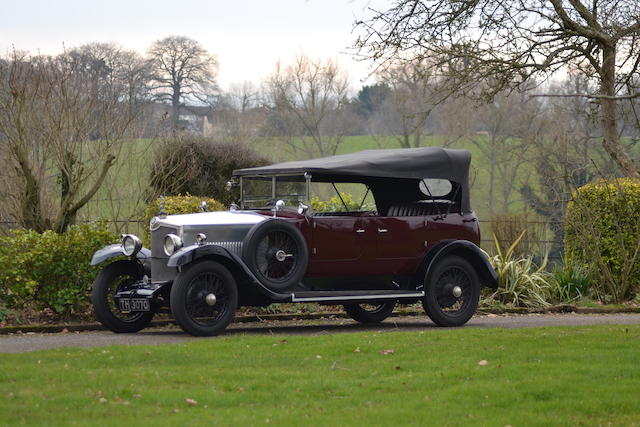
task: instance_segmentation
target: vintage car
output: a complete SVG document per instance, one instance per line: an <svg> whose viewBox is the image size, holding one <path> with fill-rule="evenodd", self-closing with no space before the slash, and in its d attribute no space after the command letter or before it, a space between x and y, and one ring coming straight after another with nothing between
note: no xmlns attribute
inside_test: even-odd
<svg viewBox="0 0 640 427"><path fill-rule="evenodd" d="M468 151L430 147L410 149L369 150L357 153L236 170L230 183L239 186L239 206L232 205L229 211L173 215L159 214L150 221L151 249L143 248L139 238L132 234L123 235L121 243L103 248L94 254L91 264L95 265L111 260L99 274L93 286L91 298L98 320L113 332L136 332L147 326L156 312L170 312L184 331L197 336L215 335L227 328L239 306L264 306L274 303L312 302L343 305L349 316L360 322L380 322L389 316L396 305L421 302L427 315L439 326L458 326L467 323L477 308L481 286L497 287L497 276L481 249L479 224L470 204L468 176L471 157Z"/></svg>

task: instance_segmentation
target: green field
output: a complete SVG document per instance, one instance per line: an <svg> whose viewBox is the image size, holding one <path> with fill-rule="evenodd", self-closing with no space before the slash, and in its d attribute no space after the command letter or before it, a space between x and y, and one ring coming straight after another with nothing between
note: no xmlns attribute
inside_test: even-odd
<svg viewBox="0 0 640 427"><path fill-rule="evenodd" d="M116 165L111 172L105 185L81 213L81 219L104 218L110 220L116 218L120 220L136 220L144 208L142 202L148 194L148 181L154 147L157 141L153 140L132 140L124 144ZM452 148L463 148L472 151L471 192L473 207L482 219L489 219L487 161L472 143L462 140L450 146ZM350 153L367 149L390 148L399 148L397 137L350 136L345 138L338 150L338 154ZM275 162L306 158L310 155L299 149L295 150L282 142L269 139L261 139L254 143L255 150ZM516 190L512 195L509 209L514 212L524 211L525 206ZM437 136L423 137L424 145L439 146L444 145L444 139ZM526 182L531 176L530 168L524 167L519 170L516 181L520 184ZM496 185L496 197L499 202L503 184L498 178ZM121 228L126 228L127 224L120 224Z"/></svg>
<svg viewBox="0 0 640 427"><path fill-rule="evenodd" d="M0 424L86 424L109 425L136 424L317 425L639 425L640 326L608 326L519 329L463 329L414 332L368 332L318 336L265 336L231 335L176 345L66 349L0 356Z"/></svg>

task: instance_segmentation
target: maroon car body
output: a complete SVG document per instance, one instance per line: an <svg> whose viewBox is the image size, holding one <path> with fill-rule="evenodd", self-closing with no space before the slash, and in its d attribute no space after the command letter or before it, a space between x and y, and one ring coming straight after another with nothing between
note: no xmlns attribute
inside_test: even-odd
<svg viewBox="0 0 640 427"><path fill-rule="evenodd" d="M480 233L477 217L470 207L468 173L471 157L467 151L431 147L414 149L376 150L234 171L233 182L240 187L240 204L225 212L172 216L158 215L151 223L151 250L142 248L139 239L132 235L125 235L121 244L105 248L95 254L92 263L97 264L124 253L132 259L109 264L95 282L92 297L98 320L117 333L144 328L155 312L170 311L185 331L195 335L213 335L223 330L232 319L237 307L243 305L266 305L276 302L316 302L324 304L342 304L350 316L361 322L378 322L390 315L396 304L409 304L422 301L425 311L435 323L445 326L463 325L473 314L477 306L481 286L497 287L497 276L479 247ZM361 201L357 202L346 192L339 191L338 186L354 191ZM313 197L315 189L323 193L332 203Z"/></svg>

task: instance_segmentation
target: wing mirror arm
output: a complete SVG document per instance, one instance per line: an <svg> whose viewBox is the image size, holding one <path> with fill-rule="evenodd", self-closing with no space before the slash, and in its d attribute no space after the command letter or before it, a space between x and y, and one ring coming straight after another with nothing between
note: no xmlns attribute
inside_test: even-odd
<svg viewBox="0 0 640 427"><path fill-rule="evenodd" d="M276 201L276 202L273 209L274 214L273 215L274 218L277 217L277 212L283 209L285 205L285 202L282 200L280 199Z"/></svg>

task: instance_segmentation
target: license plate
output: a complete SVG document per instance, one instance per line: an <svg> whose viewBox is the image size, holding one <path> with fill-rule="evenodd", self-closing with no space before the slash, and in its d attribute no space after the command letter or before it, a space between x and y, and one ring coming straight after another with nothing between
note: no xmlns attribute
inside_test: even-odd
<svg viewBox="0 0 640 427"><path fill-rule="evenodd" d="M120 298L119 301L120 310L124 312L146 312L150 311L150 307L149 300L145 298Z"/></svg>

